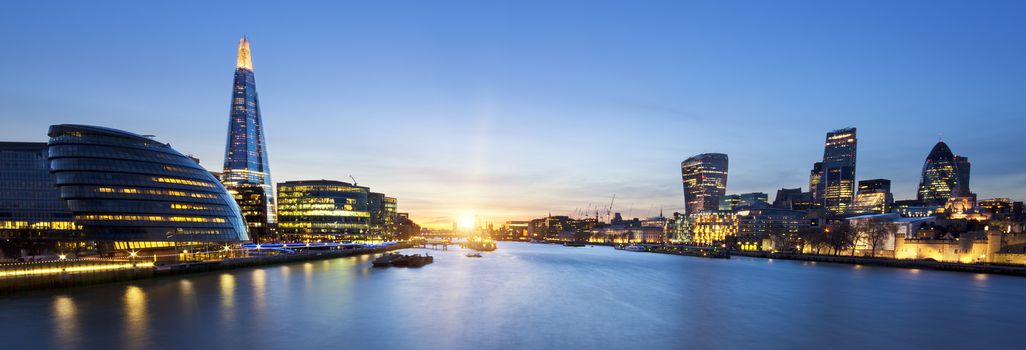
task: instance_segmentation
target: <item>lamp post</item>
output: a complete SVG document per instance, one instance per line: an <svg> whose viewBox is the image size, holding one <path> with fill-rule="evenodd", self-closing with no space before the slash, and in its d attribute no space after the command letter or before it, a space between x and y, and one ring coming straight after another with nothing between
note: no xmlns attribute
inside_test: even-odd
<svg viewBox="0 0 1026 350"><path fill-rule="evenodd" d="M137 267L136 266L135 261L136 256L137 258L137 252L135 251L131 251L129 255L130 259L130 262L133 268Z"/></svg>

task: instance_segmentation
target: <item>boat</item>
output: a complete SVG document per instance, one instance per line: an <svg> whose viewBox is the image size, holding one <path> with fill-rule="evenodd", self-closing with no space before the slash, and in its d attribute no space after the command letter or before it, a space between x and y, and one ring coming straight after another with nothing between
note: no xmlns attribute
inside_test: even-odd
<svg viewBox="0 0 1026 350"><path fill-rule="evenodd" d="M636 252L643 252L647 251L646 247L642 245L630 244L632 245L627 245L624 249L624 250Z"/></svg>
<svg viewBox="0 0 1026 350"><path fill-rule="evenodd" d="M564 242L564 244L562 245L569 247L584 247L587 245L585 244L586 243L573 241L574 242Z"/></svg>
<svg viewBox="0 0 1026 350"><path fill-rule="evenodd" d="M393 266L402 267L420 267L428 264L433 263L433 257L429 255L412 254L414 255L405 255L395 260L392 264Z"/></svg>
<svg viewBox="0 0 1026 350"><path fill-rule="evenodd" d="M389 253L375 259L372 263L373 266L378 267L384 267L394 265L395 261L403 257L403 255L396 253Z"/></svg>
<svg viewBox="0 0 1026 350"><path fill-rule="evenodd" d="M472 253L470 253L466 254L466 257L471 258L481 258L482 256L480 253L476 252Z"/></svg>

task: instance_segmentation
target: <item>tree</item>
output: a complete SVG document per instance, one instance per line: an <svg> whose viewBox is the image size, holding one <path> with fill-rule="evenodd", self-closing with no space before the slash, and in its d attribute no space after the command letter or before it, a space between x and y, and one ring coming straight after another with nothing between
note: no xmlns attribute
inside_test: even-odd
<svg viewBox="0 0 1026 350"><path fill-rule="evenodd" d="M798 235L802 242L809 247L809 250L815 249L815 254L819 254L822 246L826 241L824 230L820 227L815 227L809 226L799 228Z"/></svg>
<svg viewBox="0 0 1026 350"><path fill-rule="evenodd" d="M857 236L846 221L838 221L828 225L824 230L826 242L825 243L833 249L833 255L837 255L842 250L850 244L853 248L857 240Z"/></svg>
<svg viewBox="0 0 1026 350"><path fill-rule="evenodd" d="M880 246L882 246L888 237L896 234L896 228L889 221L882 219L873 219L859 226L865 226L863 231L871 249L872 256L876 257L876 252Z"/></svg>

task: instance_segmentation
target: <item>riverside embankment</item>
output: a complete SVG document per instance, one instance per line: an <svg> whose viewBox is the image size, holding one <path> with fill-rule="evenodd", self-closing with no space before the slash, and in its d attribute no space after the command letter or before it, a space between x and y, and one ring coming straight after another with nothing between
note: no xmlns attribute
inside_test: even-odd
<svg viewBox="0 0 1026 350"><path fill-rule="evenodd" d="M89 259L35 263L9 264L0 266L0 293L4 293L53 288L63 288L143 279L257 266L281 264L302 261L328 259L378 253L409 247L405 242L388 246L329 250L317 250L276 255L249 256L216 260L188 262L156 266L152 263L140 259L133 261L125 259Z"/></svg>

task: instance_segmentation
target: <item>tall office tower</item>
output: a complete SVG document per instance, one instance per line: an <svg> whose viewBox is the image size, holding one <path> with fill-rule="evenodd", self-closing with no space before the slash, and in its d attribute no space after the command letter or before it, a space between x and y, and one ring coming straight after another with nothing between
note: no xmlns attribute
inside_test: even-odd
<svg viewBox="0 0 1026 350"><path fill-rule="evenodd" d="M819 186L818 195L821 196L824 209L829 213L837 215L844 214L853 201L855 184L857 140L855 128L846 128L827 132L823 161L823 175Z"/></svg>
<svg viewBox="0 0 1026 350"><path fill-rule="evenodd" d="M958 196L974 196L971 191L969 186L971 165L969 159L966 157L956 155L954 158L956 170L958 177Z"/></svg>
<svg viewBox="0 0 1026 350"><path fill-rule="evenodd" d="M849 208L849 212L853 214L877 214L889 212L893 201L893 197L890 191L891 181L887 179L874 179L870 180L858 181L858 192L854 204Z"/></svg>
<svg viewBox="0 0 1026 350"><path fill-rule="evenodd" d="M706 153L691 157L681 163L683 185L685 201L686 213L693 214L708 211L715 211L719 208L720 197L724 196L726 190L728 171L728 155L720 153Z"/></svg>
<svg viewBox="0 0 1026 350"><path fill-rule="evenodd" d="M809 190L814 200L821 200L820 191L819 186L822 180L823 172L823 162L815 162L813 167L810 173L809 182Z"/></svg>
<svg viewBox="0 0 1026 350"><path fill-rule="evenodd" d="M941 140L933 148L925 160L922 170L921 179L917 193L917 199L927 205L944 205L950 197L959 196L960 185L959 180L961 176L958 171L958 167L955 157L948 146Z"/></svg>
<svg viewBox="0 0 1026 350"><path fill-rule="evenodd" d="M276 222L274 190L270 174L265 140L254 77L249 40L244 37L239 41L237 64L235 72L228 133L222 179L225 186L236 200L241 209L251 236L255 241L268 234L268 225Z"/></svg>

